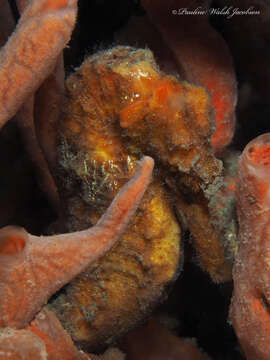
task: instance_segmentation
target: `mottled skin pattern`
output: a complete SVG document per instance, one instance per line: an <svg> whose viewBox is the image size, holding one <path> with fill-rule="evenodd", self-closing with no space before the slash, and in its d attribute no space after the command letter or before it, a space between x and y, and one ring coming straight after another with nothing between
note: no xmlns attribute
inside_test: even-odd
<svg viewBox="0 0 270 360"><path fill-rule="evenodd" d="M235 106L237 98L236 80L230 53L223 40L220 36L209 24L206 16L184 16L174 15L172 11L187 7L190 11L200 5L206 12L210 1L187 2L183 1L170 1L165 3L161 1L144 1L143 3L148 14L144 16L131 18L127 27L116 35L116 39L125 44L150 48L153 52L160 67L165 73L172 74L179 78L205 87L212 98L213 112L211 116L215 121L216 130L212 121L211 144L217 154L224 160L226 155L225 149L232 137L234 130ZM226 176L226 181L217 178L214 186L204 193L203 197L207 198L207 210L195 206L193 200L191 204L182 199L185 190L181 189L177 207L183 226L188 225L192 232L194 245L199 255L199 262L202 268L209 272L215 283L231 279L231 265L233 261L233 251L236 247L237 227L234 208L233 191L229 196L225 195L227 186L227 179L232 176L228 174L226 167L219 173ZM207 174L216 172L204 163L201 169ZM166 142L163 138L159 143L161 152ZM193 154L189 152L188 162L197 153L195 149ZM198 127L193 123L195 130L203 131ZM182 143L188 146L185 142L189 140L185 138ZM169 184L176 189L179 185ZM202 102L197 109L203 109ZM192 138L195 142L196 135L192 134ZM224 267L224 248L226 260ZM181 173L182 183L185 177ZM194 92L193 97L200 95ZM174 138L168 137L172 143ZM167 130L165 129L164 138ZM185 170L185 166L181 171Z"/></svg>
<svg viewBox="0 0 270 360"><path fill-rule="evenodd" d="M70 142L71 154L66 160L62 157L62 164L71 163L74 159L83 162L83 153L87 153L87 158L107 159L126 156L137 156L146 152L154 157L159 166L160 179L165 179L177 198L175 202L182 210L193 236L200 263L215 282L231 279L231 266L224 257L223 238L225 223L221 221L217 227L210 219L210 200L222 186L222 163L214 157L209 139L214 129L209 97L203 88L184 82L180 83L171 76L167 76L159 70L150 51L119 47L93 56L67 81L68 93L66 103L67 115L63 122L64 140L62 146ZM82 140L78 146L75 136L80 136ZM81 217L74 214L69 223ZM86 158L86 167L93 168ZM82 155L74 155L79 148ZM68 115L74 112L74 116Z"/></svg>
<svg viewBox="0 0 270 360"><path fill-rule="evenodd" d="M175 279L181 268L183 255L180 246L181 231L174 214L169 193L159 178L155 175L128 229L123 235L120 242L108 255L93 264L61 293L51 304L55 312L65 328L72 334L72 338L84 348L97 349L121 336L130 328L143 319L164 296L166 288ZM125 147L130 138L124 139L119 123L118 114L121 108L130 103L133 91L127 77L122 76L102 63L102 56L97 55L85 61L78 71L67 79L67 92L63 114L60 126L61 144L60 148L59 185L65 212L63 218L67 219L65 226L71 231L84 228L96 223L121 186L132 176L137 159L147 150L137 153L136 147L133 152ZM111 59L123 70L130 50L124 48L116 49L102 55ZM144 60L143 50L136 51ZM116 56L121 52L122 56L119 62ZM136 52L129 58L136 58Z"/></svg>

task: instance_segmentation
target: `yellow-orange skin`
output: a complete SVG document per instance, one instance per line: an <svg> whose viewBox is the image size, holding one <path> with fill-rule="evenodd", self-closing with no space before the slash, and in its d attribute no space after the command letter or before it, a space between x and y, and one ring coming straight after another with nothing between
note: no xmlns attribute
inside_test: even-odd
<svg viewBox="0 0 270 360"><path fill-rule="evenodd" d="M168 192L164 187L160 179L155 176L139 206L135 217L121 240L108 255L89 267L87 271L66 287L66 291L55 300L52 305L57 315L74 340L92 351L114 340L143 318L162 296L166 287L177 275L181 253L180 248L180 228L174 214ZM125 99L125 88L116 93L120 74L111 72L104 66L96 67L86 61L77 73L71 76L67 82L67 102L61 126L60 165L61 169L60 176L64 185L61 192L66 210L65 216L68 230L80 229L96 223L124 183L131 177L141 154L126 150L125 143L117 115L120 111L120 106ZM122 79L126 84L126 92L130 92L130 83ZM105 73L97 75L97 70Z"/></svg>
<svg viewBox="0 0 270 360"><path fill-rule="evenodd" d="M154 156L157 167L153 180L141 203L130 227L116 247L102 259L66 287L65 292L52 301L54 310L64 326L76 341L92 350L112 341L143 318L152 306L162 295L167 284L175 278L178 268L180 256L180 228L174 214L173 205L180 204L192 233L198 253L200 263L216 282L230 279L230 266L226 264L223 248L218 239L218 232L211 223L208 207L208 196L215 192L215 187L222 170L222 165L213 155L209 140L214 129L211 119L211 105L208 95L201 87L179 82L174 78L160 73L150 51L125 47L117 47L106 52L99 53L86 60L76 73L70 76L66 83L67 91L65 109L60 127L60 141L59 153L61 194L65 209L66 226L69 231L85 228L97 221L120 188L132 175L136 160L144 154ZM195 215L196 220L192 226Z"/></svg>
<svg viewBox="0 0 270 360"><path fill-rule="evenodd" d="M222 185L219 177L222 171L222 164L214 157L210 143L210 139L214 129L212 122L211 103L208 95L202 87L192 85L186 82L180 82L171 76L166 76L158 70L150 52L141 49L145 53L145 58L132 64L132 61L114 66L113 70L131 83L131 89L124 104L120 104L119 122L127 139L125 147L129 153L141 153L151 154L159 165L160 174L172 187L177 195L175 203L182 208L193 237L201 266L208 272L213 280L217 282L231 280L231 264L225 258L224 247L222 241L225 224L218 228L213 225L211 221L208 206L208 198L215 194Z"/></svg>

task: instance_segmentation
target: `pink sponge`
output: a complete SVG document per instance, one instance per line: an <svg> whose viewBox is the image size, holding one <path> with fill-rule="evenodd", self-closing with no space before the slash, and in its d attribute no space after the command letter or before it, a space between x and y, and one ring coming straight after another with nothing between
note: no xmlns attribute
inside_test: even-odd
<svg viewBox="0 0 270 360"><path fill-rule="evenodd" d="M270 359L270 133L259 136L247 145L240 159L236 193L237 199L237 209L239 224L239 248L236 257L233 271L234 287L234 292L231 305L231 318L238 337L248 360L265 360Z"/></svg>

